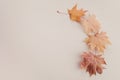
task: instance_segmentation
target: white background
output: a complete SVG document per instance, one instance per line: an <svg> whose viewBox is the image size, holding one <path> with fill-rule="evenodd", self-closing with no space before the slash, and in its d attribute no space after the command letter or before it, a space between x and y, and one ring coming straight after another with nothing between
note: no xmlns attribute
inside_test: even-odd
<svg viewBox="0 0 120 80"><path fill-rule="evenodd" d="M120 0L0 0L0 80L114 80L112 79L120 80ZM57 10L67 13L67 9L72 8L72 6L77 3L79 8L83 8L87 10L92 14L95 14L102 25L102 30L107 32L110 39L112 43L112 45L107 48L104 55L106 62L107 60L107 65L102 75L98 75L90 77L89 76L86 72L79 69L77 64L79 59L79 55L84 51L86 50L86 46L83 42L84 38L86 38L85 34L82 30L81 26L74 22L70 20L68 15L61 15L56 13Z"/></svg>

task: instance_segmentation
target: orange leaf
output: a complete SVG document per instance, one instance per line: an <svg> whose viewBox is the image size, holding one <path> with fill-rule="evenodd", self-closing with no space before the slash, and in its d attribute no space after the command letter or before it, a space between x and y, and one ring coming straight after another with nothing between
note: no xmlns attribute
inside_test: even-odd
<svg viewBox="0 0 120 80"><path fill-rule="evenodd" d="M100 24L97 20L95 15L90 15L85 18L82 18L81 23L81 24L83 27L84 31L88 34L95 33L99 32L100 28Z"/></svg>
<svg viewBox="0 0 120 80"><path fill-rule="evenodd" d="M85 41L88 46L91 50L97 50L99 52L104 52L104 50L106 47L106 45L111 44L107 36L106 37L106 32L100 32L102 33L97 33L94 35L89 35L88 38L87 37Z"/></svg>
<svg viewBox="0 0 120 80"><path fill-rule="evenodd" d="M68 10L68 14L69 14L71 20L75 21L80 22L82 16L84 16L86 11L83 11L83 9L77 10L77 5L76 5L70 10Z"/></svg>
<svg viewBox="0 0 120 80"><path fill-rule="evenodd" d="M85 69L88 73L89 71L90 76L95 75L96 75L96 73L102 74L100 73L102 73L104 68L103 65L107 63L105 62L104 58L101 57L101 55L95 55L94 53L90 52L84 52L81 56L82 59L80 63L80 68L83 69Z"/></svg>

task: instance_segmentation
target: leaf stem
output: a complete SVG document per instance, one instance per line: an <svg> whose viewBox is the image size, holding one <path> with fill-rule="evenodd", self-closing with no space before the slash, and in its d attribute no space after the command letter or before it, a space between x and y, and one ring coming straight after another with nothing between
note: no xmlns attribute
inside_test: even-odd
<svg viewBox="0 0 120 80"><path fill-rule="evenodd" d="M63 12L57 11L58 14L62 14L67 15L69 14Z"/></svg>

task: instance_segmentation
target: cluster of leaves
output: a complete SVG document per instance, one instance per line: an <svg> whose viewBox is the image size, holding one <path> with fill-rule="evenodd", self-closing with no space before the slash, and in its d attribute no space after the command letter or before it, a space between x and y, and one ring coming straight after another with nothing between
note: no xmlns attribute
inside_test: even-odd
<svg viewBox="0 0 120 80"><path fill-rule="evenodd" d="M82 9L78 10L77 7L77 5L74 5L72 9L68 10L68 13L70 17L70 19L78 23L80 23L84 31L87 35L87 39L86 37L85 42L86 43L89 49L89 51L83 52L81 56L80 67L82 69L84 69L91 75L89 76L96 75L96 73L102 74L100 73L102 73L104 68L103 65L107 64L106 63L104 59L103 57L102 59L102 54L98 54L100 53L104 53L104 51L107 45L111 43L110 42L106 34L106 32L101 32L100 30L101 26L98 20L97 20L95 15L86 15L86 13L87 11Z"/></svg>

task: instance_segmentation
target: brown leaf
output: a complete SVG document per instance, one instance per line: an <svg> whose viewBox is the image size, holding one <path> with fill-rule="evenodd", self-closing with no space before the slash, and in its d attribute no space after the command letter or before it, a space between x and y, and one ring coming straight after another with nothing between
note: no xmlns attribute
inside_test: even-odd
<svg viewBox="0 0 120 80"><path fill-rule="evenodd" d="M83 69L85 69L88 73L89 71L90 76L95 75L96 75L96 73L102 74L100 73L102 73L104 68L103 65L107 63L105 62L104 58L101 57L101 55L95 55L94 53L90 52L84 52L81 56L82 59L80 63L80 68Z"/></svg>
<svg viewBox="0 0 120 80"><path fill-rule="evenodd" d="M100 29L100 24L97 20L95 15L90 15L86 17L81 19L81 22L80 22L83 27L84 31L88 34L94 33L98 33Z"/></svg>
<svg viewBox="0 0 120 80"><path fill-rule="evenodd" d="M111 44L107 36L106 37L106 32L99 32L101 33L97 33L94 35L89 35L88 38L85 39L85 41L88 46L90 50L94 50L100 52L104 52L104 50L106 47L106 45Z"/></svg>
<svg viewBox="0 0 120 80"><path fill-rule="evenodd" d="M77 5L76 5L70 10L68 10L68 14L69 14L71 20L75 21L80 22L82 16L84 16L86 11L82 10L84 9L77 10Z"/></svg>

